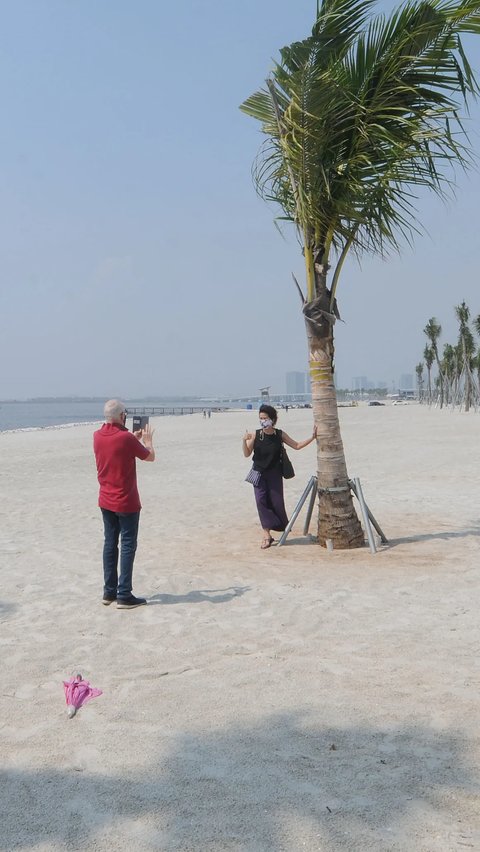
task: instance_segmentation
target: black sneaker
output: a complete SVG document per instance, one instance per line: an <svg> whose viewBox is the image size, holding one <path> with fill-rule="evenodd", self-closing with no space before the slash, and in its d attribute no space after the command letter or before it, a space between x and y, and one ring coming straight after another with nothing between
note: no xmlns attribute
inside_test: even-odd
<svg viewBox="0 0 480 852"><path fill-rule="evenodd" d="M113 603L117 600L116 596L113 596L109 594L105 593L104 593L102 602L104 606L108 606Z"/></svg>
<svg viewBox="0 0 480 852"><path fill-rule="evenodd" d="M127 598L117 598L117 609L130 609L147 604L147 599L137 597L132 594Z"/></svg>

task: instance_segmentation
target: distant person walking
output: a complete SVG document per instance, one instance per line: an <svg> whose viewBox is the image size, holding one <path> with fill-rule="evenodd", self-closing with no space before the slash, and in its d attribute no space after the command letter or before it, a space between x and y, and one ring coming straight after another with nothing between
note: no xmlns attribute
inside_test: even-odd
<svg viewBox="0 0 480 852"><path fill-rule="evenodd" d="M103 570L104 574L103 605L109 605L116 601L118 609L131 609L147 603L146 599L135 597L132 592L132 578L141 506L137 487L136 472L136 459L154 462L156 453L153 447L153 432L148 425L144 429L132 434L125 426L127 414L124 403L113 398L105 403L104 409L105 423L94 435L94 450L100 489L98 503L102 513L104 526ZM118 577L119 538L121 539L120 572Z"/></svg>
<svg viewBox="0 0 480 852"><path fill-rule="evenodd" d="M281 459L283 443L296 450L300 450L314 441L317 435L317 430L314 426L312 436L304 441L298 442L289 437L284 431L275 429L278 416L276 409L271 405L262 404L259 411L260 428L254 433L246 432L243 438L242 447L244 456L248 458L253 453L253 470L259 473L258 481L254 486L255 499L262 529L261 549L268 549L274 541L270 531L284 531L288 523L284 501Z"/></svg>

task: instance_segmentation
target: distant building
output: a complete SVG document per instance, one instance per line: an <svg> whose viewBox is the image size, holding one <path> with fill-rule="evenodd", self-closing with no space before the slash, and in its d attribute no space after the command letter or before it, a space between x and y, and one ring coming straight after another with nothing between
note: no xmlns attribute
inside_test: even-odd
<svg viewBox="0 0 480 852"><path fill-rule="evenodd" d="M360 376L352 378L352 391L359 391L367 389L368 385L368 378L365 376Z"/></svg>
<svg viewBox="0 0 480 852"><path fill-rule="evenodd" d="M292 395L305 393L305 372L288 372L286 375L286 393Z"/></svg>
<svg viewBox="0 0 480 852"><path fill-rule="evenodd" d="M414 386L413 378L413 374L403 374L400 378L400 390L413 390Z"/></svg>

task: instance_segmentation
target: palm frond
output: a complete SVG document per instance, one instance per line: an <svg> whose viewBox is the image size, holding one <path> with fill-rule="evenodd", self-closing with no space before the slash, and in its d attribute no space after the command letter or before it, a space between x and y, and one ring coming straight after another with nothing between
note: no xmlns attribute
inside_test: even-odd
<svg viewBox="0 0 480 852"><path fill-rule="evenodd" d="M285 217L293 221L311 249L328 251L329 245L342 257L347 246L357 253L385 253L390 248L397 249L404 239L411 240L419 228L415 201L423 188L445 196L452 187L455 166L470 167L473 158L460 118L460 107L479 90L459 36L464 32L480 34L480 2L447 0L411 0L388 16L369 17L372 0L323 0L311 36L282 49L266 89L253 94L240 108L259 121L268 140L253 170L260 194L279 205Z"/></svg>

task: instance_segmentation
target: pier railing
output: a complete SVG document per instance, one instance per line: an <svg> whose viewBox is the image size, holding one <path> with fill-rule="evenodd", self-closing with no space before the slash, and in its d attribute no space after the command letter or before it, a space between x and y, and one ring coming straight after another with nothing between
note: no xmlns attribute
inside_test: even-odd
<svg viewBox="0 0 480 852"><path fill-rule="evenodd" d="M220 407L204 406L206 407L194 406L127 406L127 416L131 416L146 415L154 417L165 416L179 416L188 414L203 413L203 411L214 413L223 411L224 409Z"/></svg>

